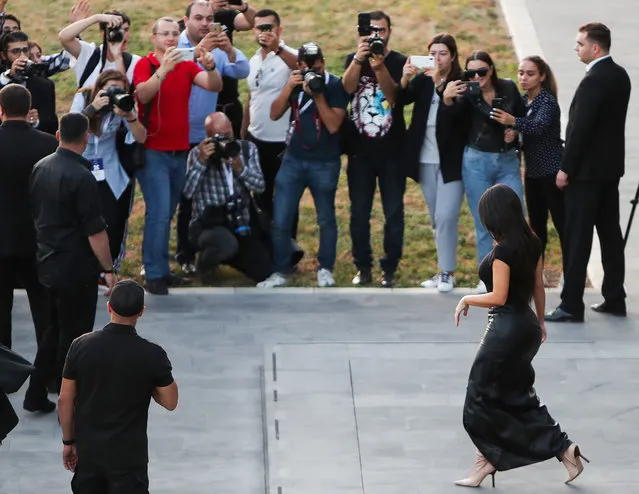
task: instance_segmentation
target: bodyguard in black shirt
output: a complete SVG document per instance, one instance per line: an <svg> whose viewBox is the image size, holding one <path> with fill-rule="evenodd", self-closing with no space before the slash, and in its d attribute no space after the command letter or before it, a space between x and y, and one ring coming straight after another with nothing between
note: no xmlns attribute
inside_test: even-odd
<svg viewBox="0 0 639 494"><path fill-rule="evenodd" d="M53 153L57 147L57 140L52 136L34 129L29 125L27 118L31 105L31 96L28 90L22 86L13 84L0 90L0 106L2 110L2 125L0 129L0 148L2 152L0 163L0 344L11 347L13 293L16 278L27 291L36 333L36 340L41 340L47 328L46 294L44 288L39 281L36 269L36 240L29 202L29 178L35 164L44 157Z"/></svg>
<svg viewBox="0 0 639 494"><path fill-rule="evenodd" d="M97 281L100 270L106 273L107 286L111 288L116 279L114 274L105 222L101 214L100 195L88 161L82 157L88 141L89 121L82 113L63 115L57 135L60 142L58 150L38 163L33 170L30 183L30 200L36 231L38 272L41 283L47 287L50 305L51 325L44 337L35 359L36 372L33 376L25 400L25 408L34 410L26 403L46 400L46 382L51 376L59 381L66 355L71 342L80 335L92 331L95 318L97 298Z"/></svg>
<svg viewBox="0 0 639 494"><path fill-rule="evenodd" d="M66 469L75 472L71 485L74 494L105 494L109 493L136 494L148 493L148 445L147 432L148 412L151 396L160 405L169 410L177 408L178 388L173 378L171 364L164 350L158 345L138 336L134 325L144 312L144 289L133 280L122 280L115 285L108 306L112 321L102 330L81 336L72 343L65 363L61 393L59 397L59 416L63 434L63 462Z"/></svg>
<svg viewBox="0 0 639 494"><path fill-rule="evenodd" d="M402 106L396 103L399 83L401 79L406 57L387 48L391 32L391 18L380 10L369 14L373 31L385 41L384 54L373 55L368 37L361 37L357 53L347 55L343 80L344 89L352 96L349 117L344 123L343 140L349 147L343 150L348 156L347 176L351 208L350 228L352 240L352 253L358 272L352 283L356 285L365 285L371 283L373 261L370 240L370 215L378 180L385 217L384 242L385 257L379 261L383 272L381 283L385 287L392 287L395 282L395 273L403 251L405 172L399 167L398 156L399 148L405 132L405 125Z"/></svg>

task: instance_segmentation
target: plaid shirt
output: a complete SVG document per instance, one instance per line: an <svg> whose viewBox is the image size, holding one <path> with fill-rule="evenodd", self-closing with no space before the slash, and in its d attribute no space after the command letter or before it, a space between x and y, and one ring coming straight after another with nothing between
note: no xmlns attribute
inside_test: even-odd
<svg viewBox="0 0 639 494"><path fill-rule="evenodd" d="M225 206L228 200L228 189L223 171L219 168L206 166L198 161L200 145L193 147L188 156L186 180L183 193L188 198L193 199L194 205L195 218L199 218L207 206ZM265 188L265 181L261 170L257 148L252 142L243 141L243 146L248 145L249 153L249 163L245 163L244 152L240 153L240 158L244 166L239 174L233 172L234 186L234 193L241 192L244 206L243 216L246 223L250 221L250 192L262 193ZM230 166L230 162L223 165Z"/></svg>
<svg viewBox="0 0 639 494"><path fill-rule="evenodd" d="M71 67L72 57L70 53L65 50L61 50L60 52L52 55L48 55L42 56L42 63L47 63L48 67L46 72L46 76L50 77L58 73L63 72L67 70Z"/></svg>

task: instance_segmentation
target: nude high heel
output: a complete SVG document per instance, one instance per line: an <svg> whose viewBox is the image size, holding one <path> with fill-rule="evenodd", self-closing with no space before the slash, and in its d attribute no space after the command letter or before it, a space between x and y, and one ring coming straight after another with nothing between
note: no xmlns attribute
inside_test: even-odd
<svg viewBox="0 0 639 494"><path fill-rule="evenodd" d="M477 452L473 470L467 478L453 482L457 485L468 487L479 487L484 479L489 475L491 475L493 489L495 486L495 478L496 470L494 466L488 462L486 458L478 451Z"/></svg>
<svg viewBox="0 0 639 494"><path fill-rule="evenodd" d="M578 445L572 443L562 456L561 461L564 466L568 471L569 477L565 482L566 485L574 480L583 472L584 468L583 464L580 459L582 459L588 463L590 463L588 459L581 454Z"/></svg>

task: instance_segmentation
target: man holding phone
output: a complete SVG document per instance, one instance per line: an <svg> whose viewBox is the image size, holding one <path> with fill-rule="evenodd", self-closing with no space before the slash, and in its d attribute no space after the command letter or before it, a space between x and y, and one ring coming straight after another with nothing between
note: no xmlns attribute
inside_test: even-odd
<svg viewBox="0 0 639 494"><path fill-rule="evenodd" d="M168 295L168 286L181 281L171 273L169 266L169 244L170 222L180 198L185 179L187 154L189 149L189 101L193 84L211 92L219 92L223 85L212 54L207 52L201 53L197 60L204 71L193 60L182 61L182 54L176 49L180 33L177 21L169 17L163 17L155 22L151 36L155 50L136 65L134 80L139 107L139 119L144 120L148 111L148 136L146 142L146 165L137 174L146 205L146 213L143 243L143 260L148 291L153 294Z"/></svg>
<svg viewBox="0 0 639 494"><path fill-rule="evenodd" d="M236 85L238 80L246 78L249 74L249 62L245 55L239 50L233 47L227 35L223 32L221 24L214 21L214 15L213 10L209 2L200 0L190 4L187 8L184 19L185 29L181 34L178 43L178 48L186 49L190 48L195 50L194 57L199 57L202 53L209 52L215 60L215 64L224 84L224 80L233 80ZM218 100L220 93L208 91L198 87L193 87L189 101L189 148L191 149L202 141L206 137L205 126L205 120L208 115L216 111ZM190 275L195 273L195 250L189 241L189 225L192 215L192 201L183 196L180 200L177 218L177 248L176 259L181 266L184 273Z"/></svg>
<svg viewBox="0 0 639 494"><path fill-rule="evenodd" d="M405 176L398 162L398 153L405 130L402 105L396 104L396 97L406 58L400 53L390 50L391 18L382 11L358 14L359 45L357 52L347 55L343 80L344 89L351 95L351 109L343 130L343 142L348 143L348 149L342 149L348 156L347 176L351 206L351 217L350 226L353 258L358 271L352 282L355 286L371 284L373 261L370 240L370 215L378 180L385 217L384 241L385 255L380 261L383 273L381 283L383 287L392 287L395 283L395 273L403 251Z"/></svg>

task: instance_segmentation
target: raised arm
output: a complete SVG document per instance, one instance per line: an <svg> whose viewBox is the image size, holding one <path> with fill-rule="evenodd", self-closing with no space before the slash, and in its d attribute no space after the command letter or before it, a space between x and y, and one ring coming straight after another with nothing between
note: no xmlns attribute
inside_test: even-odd
<svg viewBox="0 0 639 494"><path fill-rule="evenodd" d="M270 115L271 120L275 121L280 119L286 112L290 105L290 99L295 88L299 85L303 83L303 78L299 70L294 70L291 74L287 83L277 98L273 102L271 106Z"/></svg>
<svg viewBox="0 0 639 494"><path fill-rule="evenodd" d="M78 36L91 25L98 23L106 23L109 28L113 28L121 25L123 21L122 17L108 14L96 14L84 19L80 20L71 24L60 31L58 37L62 45L73 57L78 58L81 50L81 45Z"/></svg>

